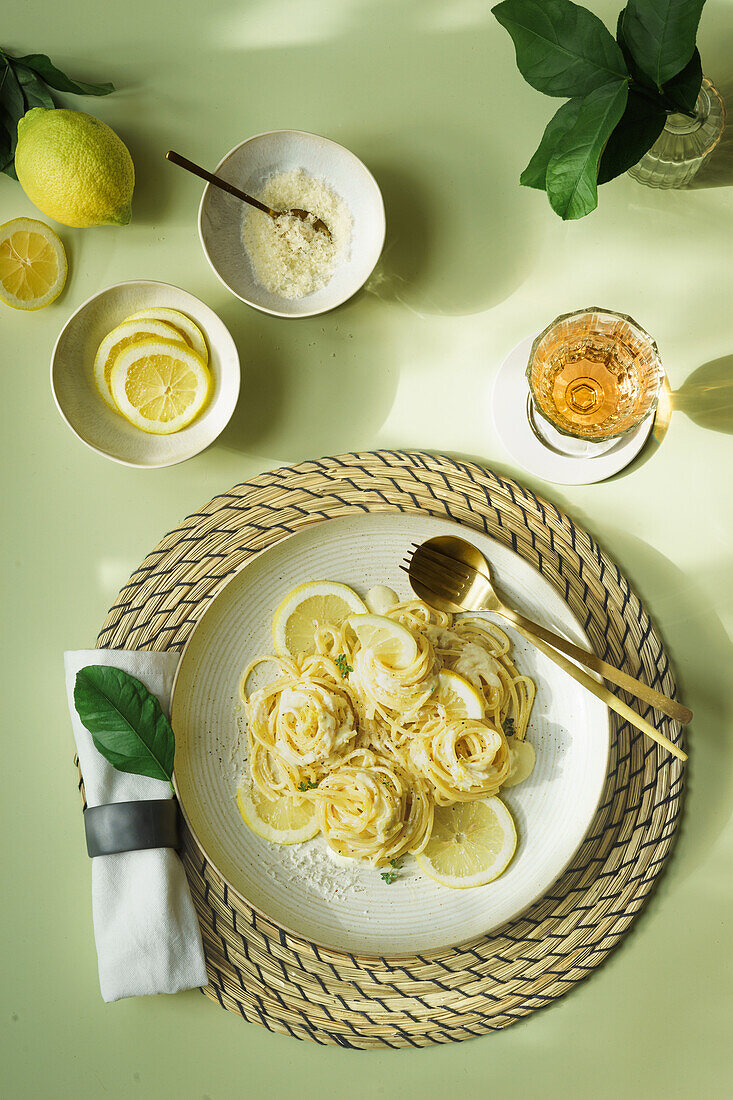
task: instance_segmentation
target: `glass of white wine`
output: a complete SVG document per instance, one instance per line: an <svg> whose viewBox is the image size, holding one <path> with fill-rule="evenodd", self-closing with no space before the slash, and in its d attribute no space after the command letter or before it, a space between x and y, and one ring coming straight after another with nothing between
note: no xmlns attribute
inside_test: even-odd
<svg viewBox="0 0 733 1100"><path fill-rule="evenodd" d="M620 438L634 431L656 408L664 375L656 343L646 331L627 315L595 306L559 316L537 336L532 346L526 371L530 393L528 413L532 427L543 443L564 454L590 457L607 451Z"/></svg>

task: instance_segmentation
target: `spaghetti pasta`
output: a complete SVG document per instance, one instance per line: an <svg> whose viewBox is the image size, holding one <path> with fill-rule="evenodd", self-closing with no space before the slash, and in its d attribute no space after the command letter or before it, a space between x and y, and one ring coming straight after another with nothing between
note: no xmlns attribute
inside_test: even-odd
<svg viewBox="0 0 733 1100"><path fill-rule="evenodd" d="M419 600L398 603L381 621L392 620L403 642L399 661L392 652L360 642L357 616L341 624L315 623L313 654L296 659L267 656L254 660L243 673L241 692L245 708L250 779L263 797L273 800L283 796L312 804L324 839L335 852L380 866L409 853L421 853L431 836L434 808L493 796L510 776L512 746L525 737L535 691L533 680L520 674L513 661L509 636L490 622L434 611ZM458 677L478 710L469 716L458 698L446 699L440 687L445 673ZM253 673L267 661L275 666L275 676L262 687L251 688Z"/></svg>

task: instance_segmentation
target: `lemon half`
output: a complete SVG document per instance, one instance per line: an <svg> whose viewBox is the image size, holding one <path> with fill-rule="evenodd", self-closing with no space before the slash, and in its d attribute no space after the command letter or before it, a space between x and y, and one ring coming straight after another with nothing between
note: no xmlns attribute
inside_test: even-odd
<svg viewBox="0 0 733 1100"><path fill-rule="evenodd" d="M191 318L177 310L167 307L151 307L139 311L126 318L127 321L143 320L163 322L173 326L182 335L185 340L203 360L208 365L208 351L205 338L201 330Z"/></svg>
<svg viewBox="0 0 733 1100"><path fill-rule="evenodd" d="M301 655L309 656L315 651L314 634L316 624L322 626L327 624L340 625L352 614L367 611L364 603L352 589L341 583L326 581L309 581L297 586L284 597L273 615L272 630L274 649L279 656L296 658Z"/></svg>
<svg viewBox="0 0 733 1100"><path fill-rule="evenodd" d="M108 405L117 412L118 408L110 389L110 379L112 367L117 357L125 348L138 341L150 336L171 340L180 344L185 344L184 338L173 326L159 321L139 320L124 322L108 333L102 341L96 354L94 364L94 376L97 390Z"/></svg>
<svg viewBox="0 0 733 1100"><path fill-rule="evenodd" d="M423 852L416 857L420 867L426 875L443 885L457 890L483 885L492 881L505 871L515 853L517 841L515 825L507 808L498 797L482 800L455 804L449 807L436 807L431 836Z"/></svg>
<svg viewBox="0 0 733 1100"><path fill-rule="evenodd" d="M151 337L133 343L118 355L112 367L110 378L110 389L119 411L133 425L151 434L172 434L187 426L201 411L208 400L211 384L210 374L202 359L190 348L175 341Z"/></svg>
<svg viewBox="0 0 733 1100"><path fill-rule="evenodd" d="M246 778L240 785L237 791L237 802L242 818L252 831L264 839L280 844L292 844L301 843L314 837L319 831L314 803L304 802L299 803L287 795L274 800L267 800Z"/></svg>
<svg viewBox="0 0 733 1100"><path fill-rule="evenodd" d="M354 631L362 647L371 649L381 663L388 667L396 669L406 668L416 659L418 651L417 643L411 632L399 622L384 616L367 614L354 616L349 619L349 625Z"/></svg>
<svg viewBox="0 0 733 1100"><path fill-rule="evenodd" d="M52 229L38 220L19 217L0 226L0 298L13 308L25 310L37 310L53 302L61 292L65 284L67 273L67 260L62 242Z"/></svg>

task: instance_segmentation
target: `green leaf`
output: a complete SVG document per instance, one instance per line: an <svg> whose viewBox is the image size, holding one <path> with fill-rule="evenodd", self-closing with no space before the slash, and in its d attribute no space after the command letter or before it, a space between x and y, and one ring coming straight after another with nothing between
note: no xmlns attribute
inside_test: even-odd
<svg viewBox="0 0 733 1100"><path fill-rule="evenodd" d="M575 123L582 101L582 97L577 97L564 103L551 119L544 132L540 144L529 163L520 176L520 183L526 186L545 190L547 166L550 159L556 150L558 141L571 130Z"/></svg>
<svg viewBox="0 0 733 1100"><path fill-rule="evenodd" d="M7 134L9 143L7 147L3 144L3 151L0 155L0 162L3 172L12 178L17 179L14 164L15 149L17 144L17 124L25 113L25 102L22 90L10 63L6 60L4 69L0 68L0 115L3 119L3 127Z"/></svg>
<svg viewBox="0 0 733 1100"><path fill-rule="evenodd" d="M21 88L12 66L6 61L6 67L0 78L0 100L12 124L17 127L17 123L25 113L25 104Z"/></svg>
<svg viewBox="0 0 733 1100"><path fill-rule="evenodd" d="M2 115L0 113L0 172L6 172L8 165L12 165L14 157L13 155L12 138L10 131L4 122Z"/></svg>
<svg viewBox="0 0 733 1100"><path fill-rule="evenodd" d="M90 84L73 81L57 68L45 54L32 54L14 58L14 61L31 69L44 80L47 85L59 91L82 95L103 96L111 93L115 88L112 83Z"/></svg>
<svg viewBox="0 0 733 1100"><path fill-rule="evenodd" d="M575 124L568 134L560 140L556 151L548 163L546 182L549 200L554 210L565 220L583 217L597 206L597 177L600 157L606 143L623 114L628 94L628 81L615 81L592 91L582 102Z"/></svg>
<svg viewBox="0 0 733 1100"><path fill-rule="evenodd" d="M638 67L661 90L662 86L683 70L692 57L695 48L697 30L705 0L628 0L622 19L623 37Z"/></svg>
<svg viewBox="0 0 733 1100"><path fill-rule="evenodd" d="M515 44L517 66L527 82L547 95L571 98L584 95L614 80L625 78L628 74L621 51L606 27L593 13L566 0L504 0L492 9L494 15L510 34Z"/></svg>
<svg viewBox="0 0 733 1100"><path fill-rule="evenodd" d="M75 707L84 726L90 731L96 749L118 770L168 781L172 778L175 747L173 731L157 700L140 681L123 671L110 666L90 665L77 672L74 693Z"/></svg>
<svg viewBox="0 0 733 1100"><path fill-rule="evenodd" d="M619 13L617 21L616 38L624 59L626 65L633 82L652 90L658 95L659 93L653 80L648 77L638 66L624 38L623 26L624 8Z"/></svg>
<svg viewBox="0 0 733 1100"><path fill-rule="evenodd" d="M702 82L702 66L699 52L696 47L693 56L684 69L664 85L662 91L665 101L673 111L694 115L697 99L699 95Z"/></svg>
<svg viewBox="0 0 733 1100"><path fill-rule="evenodd" d="M32 70L14 61L13 68L21 88L24 98L27 110L36 107L42 107L48 109L53 109L55 105L46 85Z"/></svg>
<svg viewBox="0 0 733 1100"><path fill-rule="evenodd" d="M667 115L661 102L655 102L631 87L623 115L611 134L601 156L598 173L598 183L603 184L623 173L638 162L652 146L663 129Z"/></svg>

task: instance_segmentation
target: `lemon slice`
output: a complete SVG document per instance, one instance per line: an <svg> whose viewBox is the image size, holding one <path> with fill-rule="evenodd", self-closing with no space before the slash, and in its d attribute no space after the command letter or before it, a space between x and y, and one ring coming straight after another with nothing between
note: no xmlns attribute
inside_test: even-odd
<svg viewBox="0 0 733 1100"><path fill-rule="evenodd" d="M151 320L160 321L170 324L179 331L186 341L200 356L207 365L209 359L206 341L201 330L192 319L177 310L167 307L151 307L139 311L129 316L125 321L144 320Z"/></svg>
<svg viewBox="0 0 733 1100"><path fill-rule="evenodd" d="M25 310L38 310L53 302L61 292L65 284L68 269L64 247L59 237L50 227L35 219L17 218L0 226L0 299L14 308Z"/></svg>
<svg viewBox="0 0 733 1100"><path fill-rule="evenodd" d="M530 742L512 737L507 739L509 748L510 766L508 777L504 781L501 787L512 787L524 781L533 771L536 760L536 755L534 747Z"/></svg>
<svg viewBox="0 0 733 1100"><path fill-rule="evenodd" d="M436 807L431 836L423 852L416 857L422 871L438 883L454 889L462 889L486 884L501 875L509 864L516 849L517 838L513 818L502 801L497 796L482 800L455 804L449 807Z"/></svg>
<svg viewBox="0 0 733 1100"><path fill-rule="evenodd" d="M315 651L314 634L316 624L322 626L327 624L340 625L354 612L360 613L366 610L364 603L356 593L346 585L328 581L309 581L298 586L285 596L275 611L272 624L273 642L277 655L296 658L301 655L309 656Z"/></svg>
<svg viewBox="0 0 733 1100"><path fill-rule="evenodd" d="M94 366L95 383L98 391L107 404L117 412L117 405L112 395L109 384L112 366L120 352L133 343L148 336L153 336L175 341L177 343L187 345L181 333L171 325L163 322L142 319L135 321L125 321L110 332L101 342L95 357Z"/></svg>
<svg viewBox="0 0 733 1100"><path fill-rule="evenodd" d="M275 800L267 800L247 779L240 784L237 793L237 802L242 818L253 832L264 839L280 844L292 844L301 843L315 837L319 830L314 803L305 802L299 803L288 796L283 796Z"/></svg>
<svg viewBox="0 0 733 1100"><path fill-rule="evenodd" d="M371 649L382 664L395 669L406 668L416 659L418 651L417 643L413 635L405 626L387 617L371 614L352 616L349 620L349 624L354 631L362 647Z"/></svg>
<svg viewBox="0 0 733 1100"><path fill-rule="evenodd" d="M430 703L435 702L445 708L446 714L449 718L464 719L484 719L484 701L480 693L469 681L459 674L450 670L441 670L438 677L438 685L437 694L431 698Z"/></svg>
<svg viewBox="0 0 733 1100"><path fill-rule="evenodd" d="M110 389L119 410L130 423L151 434L172 434L187 426L200 412L208 399L211 381L208 369L199 356L189 347L171 340L156 338L146 338L130 345L117 356L111 370Z"/></svg>

